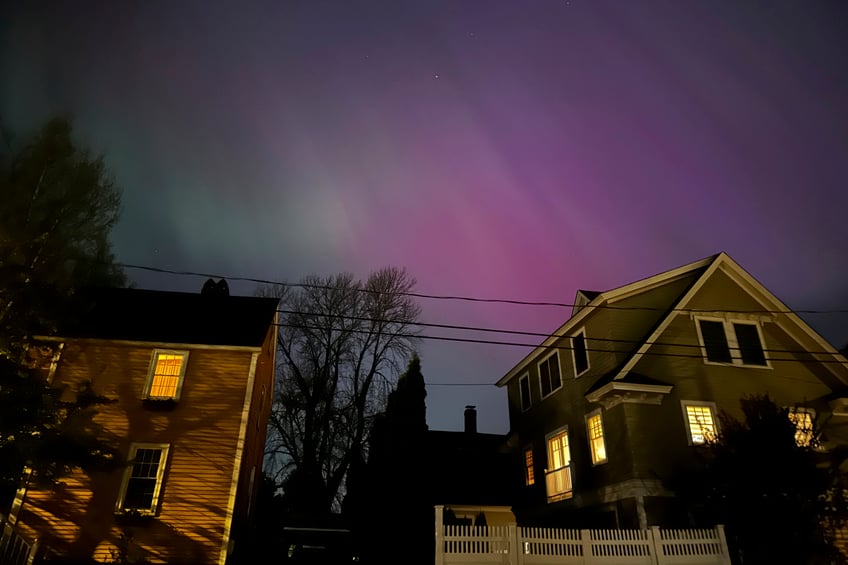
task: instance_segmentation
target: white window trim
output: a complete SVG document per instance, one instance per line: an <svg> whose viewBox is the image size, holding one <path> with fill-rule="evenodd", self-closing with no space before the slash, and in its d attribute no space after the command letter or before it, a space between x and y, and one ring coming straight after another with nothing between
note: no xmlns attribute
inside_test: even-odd
<svg viewBox="0 0 848 565"><path fill-rule="evenodd" d="M591 365L585 328L582 328L581 330L569 336L570 341L574 375L577 378L586 373L591 369ZM576 350L574 346L574 338L581 335L583 336L584 349L586 357L586 369L578 373L577 371Z"/></svg>
<svg viewBox="0 0 848 565"><path fill-rule="evenodd" d="M172 400L179 401L189 359L189 350L154 349L151 356L149 366L147 379L145 385L143 396L145 400ZM151 398L150 393L152 388L157 361L159 354L179 355L183 356L177 388L173 397L168 398L162 397Z"/></svg>
<svg viewBox="0 0 848 565"><path fill-rule="evenodd" d="M586 428L587 438L590 450L590 456L592 461L592 465L595 466L606 464L609 459L607 454L606 437L604 421L602 409L599 408L588 413L584 416L584 423ZM589 419L595 416L600 416L601 435L604 445L605 458L601 460L595 461L595 455L592 443L591 432L589 426Z"/></svg>
<svg viewBox="0 0 848 565"><path fill-rule="evenodd" d="M115 513L122 514L133 509L125 510L123 507L127 488L133 471L133 462L138 449L161 449L162 453L160 457L160 462L157 471L157 477L151 505L152 510L134 510L143 515L155 515L159 506L161 490L163 485L164 479L165 469L167 465L170 445L166 443L132 443L129 450L128 459L129 463L125 469L122 481L119 496L115 508Z"/></svg>
<svg viewBox="0 0 848 565"><path fill-rule="evenodd" d="M702 443L695 443L693 440L692 431L689 422L689 418L687 408L689 406L699 407L704 406L711 408L714 431L716 435L720 432L716 404L713 402L707 401L681 400L681 407L684 423L686 428L688 445L693 446L705 445L706 442Z"/></svg>
<svg viewBox="0 0 848 565"><path fill-rule="evenodd" d="M519 378L518 384L519 396L519 402L520 408L522 413L528 411L532 406L532 398L529 371ZM522 388L522 381L527 381L527 392L529 396L526 409L524 406ZM540 389L541 387L541 375L540 377Z"/></svg>
<svg viewBox="0 0 848 565"><path fill-rule="evenodd" d="M745 319L732 317L726 318L703 316L695 316L694 319L701 352L705 364L720 366L736 366L749 368L772 369L762 329L761 324L758 320ZM705 342L702 333L700 323L701 320L722 323L724 331L731 357L731 363L712 361L708 359ZM733 323L740 324L751 325L756 326L759 340L765 360L765 365L756 365L743 363L739 346L735 330L733 327Z"/></svg>
<svg viewBox="0 0 848 565"><path fill-rule="evenodd" d="M559 355L559 350L554 350L553 352L537 363L537 370L540 393L540 396L542 400L552 395L563 387L562 369L562 361ZM560 374L559 377L560 382L558 387L554 388L546 395L544 393L542 389L542 377L540 368L542 364L546 363L552 356L557 356L558 368Z"/></svg>
<svg viewBox="0 0 848 565"><path fill-rule="evenodd" d="M571 467L571 438L569 434L569 429L568 424L552 431L545 435L545 454L546 460L544 472L553 471L557 469L550 469L550 456L551 456L549 443L550 439L563 433L564 433L568 440L569 460L568 466Z"/></svg>

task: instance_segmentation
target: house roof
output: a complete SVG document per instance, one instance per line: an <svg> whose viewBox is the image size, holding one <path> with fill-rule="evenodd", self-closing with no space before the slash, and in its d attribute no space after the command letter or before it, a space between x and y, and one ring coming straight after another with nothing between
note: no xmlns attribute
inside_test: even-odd
<svg viewBox="0 0 848 565"><path fill-rule="evenodd" d="M694 277L691 283L679 294L669 300L667 309L654 325L637 343L631 352L615 370L601 379L605 381L602 386L614 380L626 379L631 371L673 320L677 311L684 309L708 279L719 269L732 278L737 284L760 304L763 312L777 313L774 321L797 339L809 344L813 351L822 351L814 356L827 361L826 366L846 383L845 371L848 365L836 349L816 332L764 286L755 279L724 252L718 254L624 286L600 293L568 320L555 332L498 381L497 386L504 386L514 377L522 373L530 362L553 345L560 338L579 328L596 309L625 298L645 292L671 281L686 276Z"/></svg>
<svg viewBox="0 0 848 565"><path fill-rule="evenodd" d="M81 314L74 317L75 321L59 328L59 334L66 338L93 338L110 340L255 347L261 346L276 315L278 299L240 296L211 296L191 293L130 289L89 289L80 293Z"/></svg>
<svg viewBox="0 0 848 565"><path fill-rule="evenodd" d="M579 291L588 297L588 293L597 293L591 300L570 318L499 380L495 383L501 387L507 384L510 380L523 372L533 359L550 348L559 339L577 328L600 307L606 306L609 302L619 300L657 287L674 279L701 273L720 256L714 255L653 276L630 283L626 285L602 292L592 291Z"/></svg>

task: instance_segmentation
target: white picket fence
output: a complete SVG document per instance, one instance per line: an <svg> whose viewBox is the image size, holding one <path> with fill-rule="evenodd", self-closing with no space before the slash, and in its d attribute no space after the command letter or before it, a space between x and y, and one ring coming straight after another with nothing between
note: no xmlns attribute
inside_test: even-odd
<svg viewBox="0 0 848 565"><path fill-rule="evenodd" d="M487 565L491 564L514 565L730 565L730 559L723 528L720 524L714 529L667 530L655 527L645 530L580 530L522 527L513 525L493 527L437 524L435 565Z"/></svg>

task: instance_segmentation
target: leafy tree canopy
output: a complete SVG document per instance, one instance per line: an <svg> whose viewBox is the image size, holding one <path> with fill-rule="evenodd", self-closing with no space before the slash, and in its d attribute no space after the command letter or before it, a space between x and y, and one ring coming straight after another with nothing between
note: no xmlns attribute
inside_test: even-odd
<svg viewBox="0 0 848 565"><path fill-rule="evenodd" d="M93 407L105 401L86 387L68 394L45 383L45 371L55 351L34 339L39 336L50 336L79 309L77 289L90 286L119 286L127 282L121 268L114 261L108 235L118 219L121 196L102 159L77 146L72 139L72 129L68 121L57 117L20 144L10 143L0 149L0 324L0 489L4 495L19 482L24 463L34 469L37 478L51 482L74 467L99 468L115 460L115 452L95 438L92 421Z"/></svg>

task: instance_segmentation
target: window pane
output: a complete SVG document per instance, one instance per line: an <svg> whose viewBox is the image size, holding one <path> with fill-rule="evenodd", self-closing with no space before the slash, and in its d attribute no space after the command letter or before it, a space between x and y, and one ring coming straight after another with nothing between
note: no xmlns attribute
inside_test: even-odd
<svg viewBox="0 0 848 565"><path fill-rule="evenodd" d="M180 354L165 354L161 353L157 355L149 396L152 398L175 398L183 365L184 356Z"/></svg>
<svg viewBox="0 0 848 565"><path fill-rule="evenodd" d="M587 425L592 458L594 464L605 461L606 460L605 443L603 433L602 419L600 414L596 414L587 419Z"/></svg>
<svg viewBox="0 0 848 565"><path fill-rule="evenodd" d="M743 364L766 366L766 361L765 356L756 325L750 324L733 323L737 339Z"/></svg>
<svg viewBox="0 0 848 565"><path fill-rule="evenodd" d="M549 369L551 381L551 390L554 390L560 387L561 381L560 370L558 360L558 354L555 354L548 359Z"/></svg>
<svg viewBox="0 0 848 565"><path fill-rule="evenodd" d="M523 376L519 381L520 394L520 398L521 406L522 410L527 410L531 406L530 391L529 378Z"/></svg>
<svg viewBox="0 0 848 565"><path fill-rule="evenodd" d="M588 369L588 356L586 348L585 339L584 335L582 333L572 337L572 344L575 362L576 375L579 375Z"/></svg>
<svg viewBox="0 0 848 565"><path fill-rule="evenodd" d="M551 391L550 376L550 372L547 360L539 365L540 379L540 386L543 397L548 395Z"/></svg>
<svg viewBox="0 0 848 565"><path fill-rule="evenodd" d="M532 448L525 450L525 481L526 485L533 485L535 481L534 473L534 469L533 456Z"/></svg>
<svg viewBox="0 0 848 565"><path fill-rule="evenodd" d="M549 472L563 467L569 464L570 460L567 431L564 431L548 439L549 457Z"/></svg>
<svg viewBox="0 0 848 565"><path fill-rule="evenodd" d="M131 475L127 483L123 506L124 509L147 510L152 510L162 449L136 449Z"/></svg>
<svg viewBox="0 0 848 565"><path fill-rule="evenodd" d="M701 332L708 360L718 362L731 363L732 359L724 329L724 325L722 322L703 320L699 320Z"/></svg>
<svg viewBox="0 0 848 565"><path fill-rule="evenodd" d="M686 410L691 436L692 443L697 444L702 444L714 438L715 434L715 428L711 406L686 406Z"/></svg>

